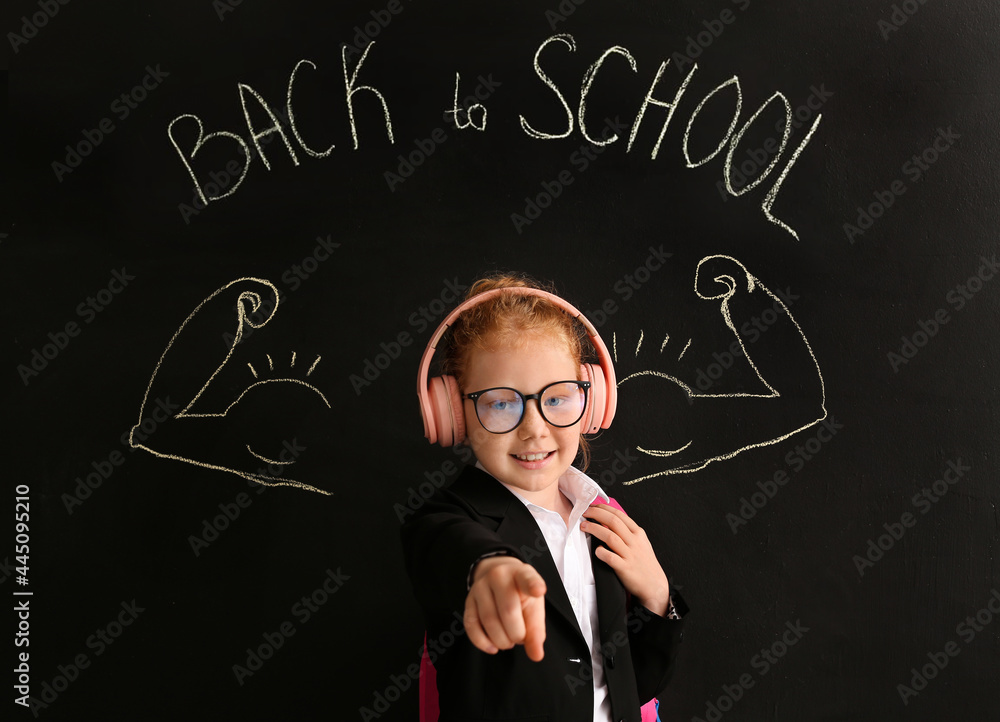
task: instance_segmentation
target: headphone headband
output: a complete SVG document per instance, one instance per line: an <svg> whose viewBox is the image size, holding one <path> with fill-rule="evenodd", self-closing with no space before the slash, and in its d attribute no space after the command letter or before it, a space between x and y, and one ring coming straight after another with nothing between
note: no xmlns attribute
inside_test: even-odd
<svg viewBox="0 0 1000 722"><path fill-rule="evenodd" d="M589 339L596 352L606 382L607 398L602 419L596 419L600 428L608 428L614 416L617 403L617 385L610 353L593 324L576 308L560 297L543 290L523 287L508 287L489 290L476 295L460 304L446 317L434 332L422 356L418 372L417 391L424 423L424 435L433 444L442 436L438 428L429 392L429 372L431 360L444 334L461 314L471 308L502 294L509 294L541 297L552 303L583 324Z"/></svg>

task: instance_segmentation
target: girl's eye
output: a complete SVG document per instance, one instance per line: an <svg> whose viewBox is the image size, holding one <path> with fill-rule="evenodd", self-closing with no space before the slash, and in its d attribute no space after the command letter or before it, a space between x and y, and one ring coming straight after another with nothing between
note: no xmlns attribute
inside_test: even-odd
<svg viewBox="0 0 1000 722"><path fill-rule="evenodd" d="M545 405L548 407L557 407L565 404L567 400L565 397L550 397L545 400Z"/></svg>
<svg viewBox="0 0 1000 722"><path fill-rule="evenodd" d="M508 391L494 391L480 398L479 408L492 413L512 413L517 411L521 406L519 398Z"/></svg>

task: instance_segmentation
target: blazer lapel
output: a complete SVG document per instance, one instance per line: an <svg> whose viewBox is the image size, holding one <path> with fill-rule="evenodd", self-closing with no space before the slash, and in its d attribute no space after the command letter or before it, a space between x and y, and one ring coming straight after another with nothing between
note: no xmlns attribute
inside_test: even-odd
<svg viewBox="0 0 1000 722"><path fill-rule="evenodd" d="M501 536L522 551L522 555L535 567L546 583L546 601L562 616L566 619L582 638L582 632L558 571L543 535L533 517L520 501L515 498L508 515L501 523L498 532Z"/></svg>
<svg viewBox="0 0 1000 722"><path fill-rule="evenodd" d="M461 493L480 514L493 518L499 523L495 531L507 542L518 549L524 559L535 567L546 583L546 601L556 611L583 637L579 624L546 542L534 518L522 502L491 476L477 467L466 467L468 474L456 481L456 486L462 481ZM481 478L472 478L472 471L476 476Z"/></svg>
<svg viewBox="0 0 1000 722"><path fill-rule="evenodd" d="M626 601L625 591L613 569L609 565L598 558L595 553L597 545L606 546L594 537L590 537L591 541L591 548L590 553L595 581L600 631L600 639L609 639L612 633L612 626L624 618L624 609Z"/></svg>

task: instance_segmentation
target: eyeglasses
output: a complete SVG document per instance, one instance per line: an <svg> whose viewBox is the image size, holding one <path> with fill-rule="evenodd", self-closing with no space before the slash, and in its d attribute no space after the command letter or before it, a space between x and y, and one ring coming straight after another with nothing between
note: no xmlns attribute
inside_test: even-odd
<svg viewBox="0 0 1000 722"><path fill-rule="evenodd" d="M497 387L466 394L464 398L472 400L475 406L477 417L484 429L495 434L507 433L515 429L523 419L527 403L531 398L537 401L540 414L547 423L560 429L574 425L581 419L586 407L588 391L591 383L582 381L558 381L545 386L539 393L527 395L510 387Z"/></svg>

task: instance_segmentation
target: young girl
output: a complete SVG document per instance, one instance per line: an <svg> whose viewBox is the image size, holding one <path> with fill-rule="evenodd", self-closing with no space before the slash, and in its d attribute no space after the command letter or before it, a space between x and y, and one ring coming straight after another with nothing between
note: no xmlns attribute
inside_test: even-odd
<svg viewBox="0 0 1000 722"><path fill-rule="evenodd" d="M606 409L605 428L614 412L614 375L604 349L604 371L582 365L584 328L563 308L574 309L525 278L501 276L473 283L457 318L446 319L451 334L442 353L444 377L432 380L428 391L427 369L441 330L434 337L422 363L419 384L426 431L433 442L469 444L477 459L451 486L438 492L402 527L408 573L426 618L428 655L436 668L441 720L640 721L640 707L664 689L681 634L680 601L672 592L644 531L608 499L595 482L571 465L581 453L586 465L588 447L582 433L596 430Z"/></svg>

